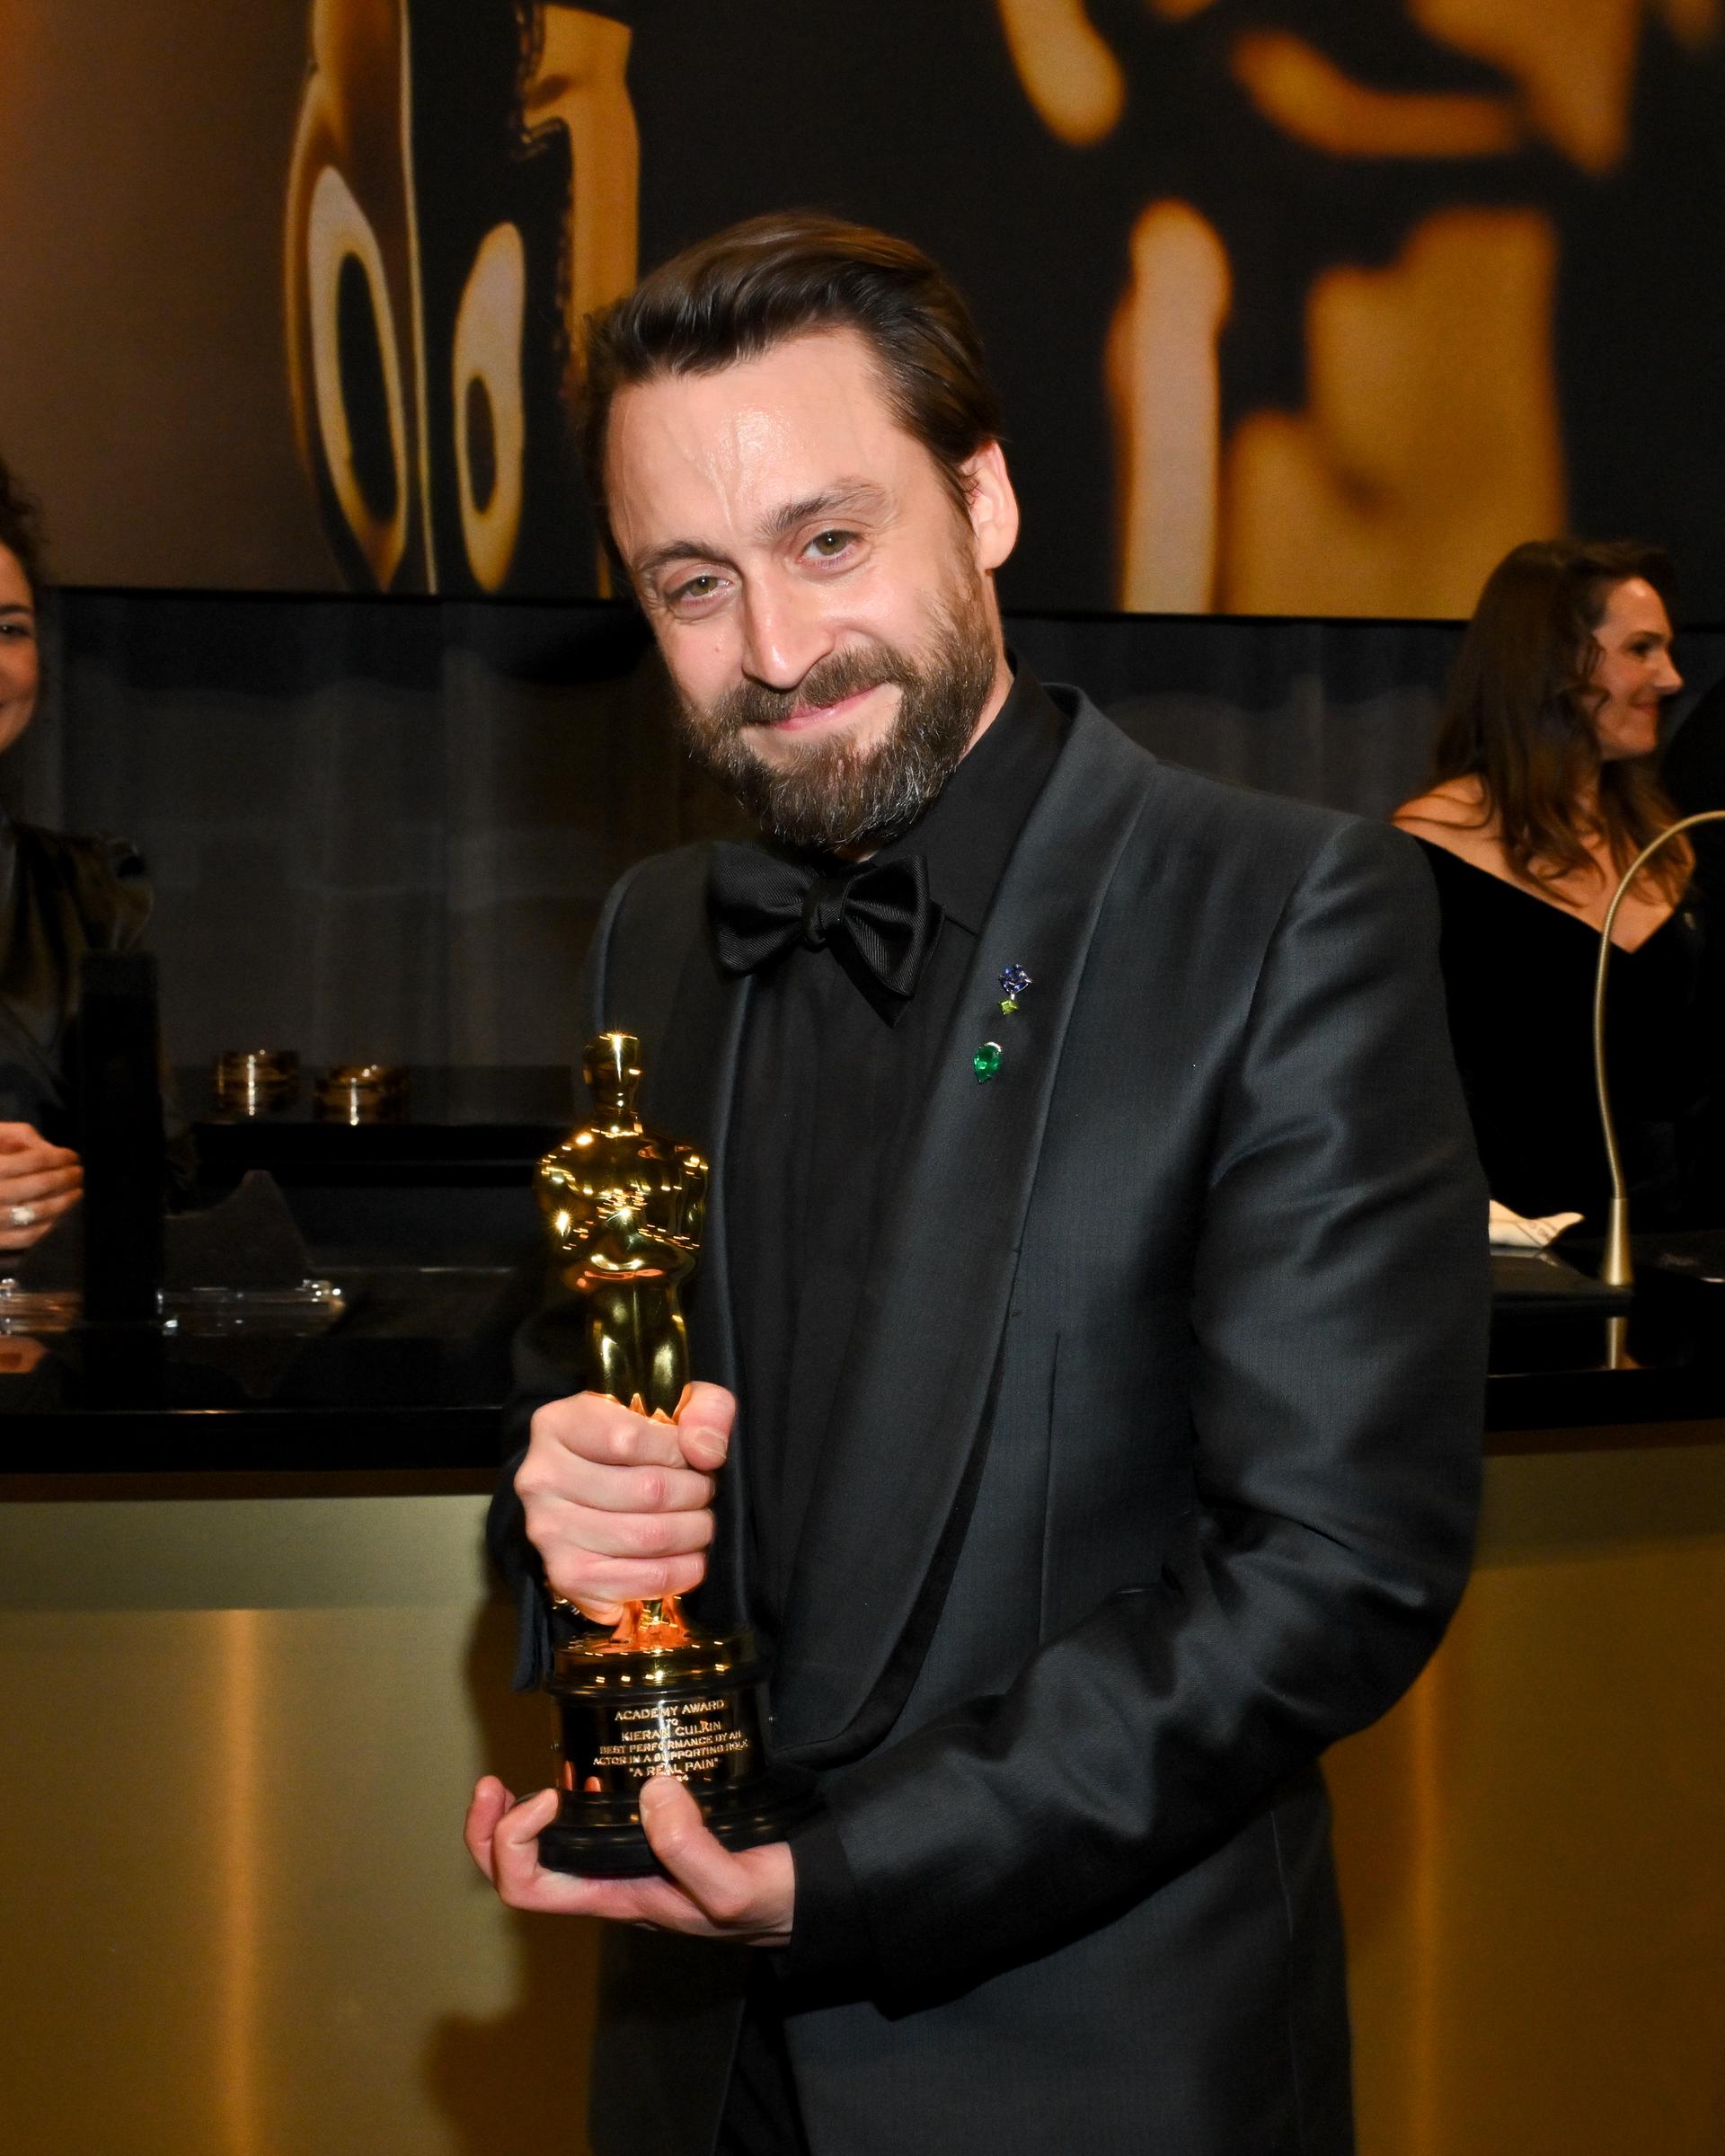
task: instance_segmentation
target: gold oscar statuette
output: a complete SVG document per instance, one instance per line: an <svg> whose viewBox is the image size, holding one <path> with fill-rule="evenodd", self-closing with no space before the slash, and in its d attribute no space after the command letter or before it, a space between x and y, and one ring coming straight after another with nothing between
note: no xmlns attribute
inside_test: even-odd
<svg viewBox="0 0 1725 2156"><path fill-rule="evenodd" d="M641 1876L659 1869L641 1826L637 1792L650 1776L672 1775L689 1786L717 1838L737 1849L780 1839L810 1804L811 1777L769 1763L765 1667L748 1630L706 1634L668 1597L629 1604L613 1630L593 1628L557 1648L548 1689L557 1707L562 1762L559 1816L540 1837L541 1861L553 1869L595 1876ZM553 1240L554 1267L578 1315L579 1383L659 1421L676 1421L688 1382L688 1348L678 1295L698 1260L708 1179L707 1162L691 1148L643 1128L635 1103L641 1073L635 1037L613 1031L589 1041L582 1060L595 1118L540 1162L535 1191Z"/></svg>

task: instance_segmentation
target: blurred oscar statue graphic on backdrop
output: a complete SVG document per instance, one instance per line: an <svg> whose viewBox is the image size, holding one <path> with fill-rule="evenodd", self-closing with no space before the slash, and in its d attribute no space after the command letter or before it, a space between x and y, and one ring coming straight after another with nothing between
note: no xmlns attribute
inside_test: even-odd
<svg viewBox="0 0 1725 2156"><path fill-rule="evenodd" d="M635 278L639 146L625 73L632 35L626 24L556 0L485 8L442 0L314 0L310 58L288 182L285 260L289 388L300 446L326 535L349 586L383 591L569 594L604 581L568 438L568 361L585 314L629 290Z"/></svg>
<svg viewBox="0 0 1725 2156"><path fill-rule="evenodd" d="M1676 66L1705 57L1725 32L1721 0L1600 0L1568 9L1544 0L1415 0L1351 11L1309 0L1146 0L1138 7L1089 8L1084 0L995 0L1002 32L1022 91L1048 134L1091 161L1099 194L1139 170L1139 201L1126 203L1125 276L1103 355L1118 482L1116 604L1131 611L1463 616L1493 561L1526 535L1565 528L1569 490L1557 347L1563 205L1580 199L1597 220L1599 183L1631 166L1646 33L1657 30ZM1185 109L1206 113L1213 136L1172 158ZM1291 334L1279 381L1265 371Z"/></svg>

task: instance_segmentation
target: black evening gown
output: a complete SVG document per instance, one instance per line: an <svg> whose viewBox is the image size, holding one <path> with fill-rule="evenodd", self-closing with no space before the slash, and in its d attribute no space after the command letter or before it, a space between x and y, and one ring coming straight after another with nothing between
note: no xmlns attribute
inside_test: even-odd
<svg viewBox="0 0 1725 2156"><path fill-rule="evenodd" d="M1705 691L1669 743L1661 760L1660 775L1668 794L1683 817L1725 808L1725 681ZM1704 923L1712 938L1718 940L1725 916L1725 823L1701 826L1689 835L1696 860L1695 884Z"/></svg>
<svg viewBox="0 0 1725 2156"><path fill-rule="evenodd" d="M80 960L87 950L126 950L139 942L150 916L151 897L141 861L128 844L112 839L66 835L0 817L0 1121L29 1123L53 1144L77 1144L72 1075Z"/></svg>
<svg viewBox="0 0 1725 2156"><path fill-rule="evenodd" d="M1591 1019L1599 936L1586 922L1423 839L1418 840L1435 877L1442 915L1441 954L1452 1038L1491 1197L1529 1217L1571 1210L1585 1215L1578 1234L1604 1233L1610 1184L1594 1082ZM1607 1071L1636 1229L1715 1223L1717 1172L1713 1162L1721 1026L1721 975L1695 908L1685 902L1634 951L1617 948L1611 959L1606 1020Z"/></svg>

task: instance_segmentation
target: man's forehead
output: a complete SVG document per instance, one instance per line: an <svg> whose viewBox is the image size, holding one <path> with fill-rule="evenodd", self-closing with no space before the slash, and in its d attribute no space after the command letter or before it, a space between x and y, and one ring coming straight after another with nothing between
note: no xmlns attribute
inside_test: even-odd
<svg viewBox="0 0 1725 2156"><path fill-rule="evenodd" d="M618 393L607 440L607 478L626 496L683 480L734 488L759 485L799 468L803 481L825 483L840 467L851 471L890 464L920 449L889 404L872 353L857 331L837 329L783 340L761 355L706 372L660 376Z"/></svg>
<svg viewBox="0 0 1725 2156"><path fill-rule="evenodd" d="M778 339L762 350L711 367L664 373L619 392L619 408L626 400L694 399L716 409L729 404L830 400L845 407L858 405L890 419L876 355L865 335L853 327L842 325L808 330Z"/></svg>

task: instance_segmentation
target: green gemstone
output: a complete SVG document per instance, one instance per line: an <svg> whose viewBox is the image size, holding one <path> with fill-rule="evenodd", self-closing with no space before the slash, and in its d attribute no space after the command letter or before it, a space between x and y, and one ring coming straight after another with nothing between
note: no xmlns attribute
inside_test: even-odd
<svg viewBox="0 0 1725 2156"><path fill-rule="evenodd" d="M998 1043L987 1041L979 1047L973 1057L973 1066L978 1082L986 1082L993 1078L1000 1069L1003 1058L1002 1050Z"/></svg>
<svg viewBox="0 0 1725 2156"><path fill-rule="evenodd" d="M1009 995L1000 1003L998 1008L1003 1014L1009 1015L1016 1013L1020 1006L1015 996Z"/></svg>

